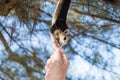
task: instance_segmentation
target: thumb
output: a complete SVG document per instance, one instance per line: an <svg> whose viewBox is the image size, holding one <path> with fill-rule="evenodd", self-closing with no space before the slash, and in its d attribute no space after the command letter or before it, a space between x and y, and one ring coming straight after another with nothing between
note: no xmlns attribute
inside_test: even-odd
<svg viewBox="0 0 120 80"><path fill-rule="evenodd" d="M53 43L53 47L55 51L58 51L60 48L58 45L54 44Z"/></svg>
<svg viewBox="0 0 120 80"><path fill-rule="evenodd" d="M62 56L60 51L55 51L54 56L54 60L59 61L63 60L62 59Z"/></svg>
<svg viewBox="0 0 120 80"><path fill-rule="evenodd" d="M62 49L58 46L54 44L53 47L55 50L54 56L54 60L61 61L63 56L62 55L63 53Z"/></svg>

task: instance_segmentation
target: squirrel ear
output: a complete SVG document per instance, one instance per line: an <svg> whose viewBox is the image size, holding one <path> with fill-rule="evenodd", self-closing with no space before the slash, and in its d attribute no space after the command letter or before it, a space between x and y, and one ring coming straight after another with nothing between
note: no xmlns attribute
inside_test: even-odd
<svg viewBox="0 0 120 80"><path fill-rule="evenodd" d="M65 35L68 35L69 33L69 29L67 29L64 31Z"/></svg>

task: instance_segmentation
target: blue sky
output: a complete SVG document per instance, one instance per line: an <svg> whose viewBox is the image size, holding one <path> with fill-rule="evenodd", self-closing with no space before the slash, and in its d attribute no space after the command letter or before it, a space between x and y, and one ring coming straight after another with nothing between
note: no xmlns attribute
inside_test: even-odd
<svg viewBox="0 0 120 80"><path fill-rule="evenodd" d="M89 37L85 37L81 35L80 35L77 37L73 38L70 42L70 44L75 50L79 55L72 55L68 48L64 49L66 53L66 54L69 58L70 62L70 66L68 72L67 71L67 76L71 78L71 80L111 80L118 80L120 79L120 49L118 49L116 48L99 41L93 39ZM19 23L15 17L8 18L7 20L3 20L5 19L2 17L0 17L0 22L3 22L4 26L5 24L10 26L14 21L17 22L18 25L15 27L18 29L19 33L19 38L23 39L17 43L23 43L23 46L31 50L31 46L37 49L40 51L38 55L43 61L45 64L47 60L46 56L47 57L48 57L54 52L52 47L50 46L52 45L50 35L49 36L49 26L42 22L35 26L39 29L48 29L48 30L42 31L40 31L36 33L33 33L36 35L29 35L29 30L25 27L22 26L20 27ZM93 35L94 35L97 37L99 37L106 40L110 43L112 43L120 47L120 34L119 36L120 31L120 27L115 25L110 27L111 29L105 32L101 32L103 31L98 28L95 28L97 31L97 33L96 34L88 32L88 34ZM98 67L93 64L92 64L85 59L87 56L90 57L91 60L95 58L94 57L95 54L99 56L102 56L102 60L98 61L99 64L97 65L101 67L101 68ZM52 15L53 11L54 11L55 5L53 5L49 3L43 3L42 8L43 9ZM0 40L0 66L2 63L2 62L8 55L5 50ZM21 55L21 51L18 46L18 45L14 43L11 45L11 49L14 51L20 50L19 51L17 54ZM109 67L106 67L108 71L102 69L102 68L105 65L101 63L99 63L103 61L107 62L108 66ZM46 20L51 20L51 18L47 16L42 14L43 15L39 18L41 19ZM87 16L83 19L92 22L93 18ZM109 72L109 70L114 72L119 73L119 74L114 76L114 74ZM26 55L32 55L29 53L22 53L22 56ZM11 65L13 65L11 63L5 64L7 65L2 65L4 67ZM104 21L100 21L98 24L99 26L104 23ZM21 67L19 64L15 65L15 63L13 63L16 67L20 68ZM5 34L4 34L6 39L7 39L9 43L9 39L7 35ZM24 72L24 70L22 67L19 71L20 73L22 72ZM14 68L14 66L11 66L11 67L13 71L17 68ZM21 80L26 80L26 78L23 78L21 77ZM18 75L20 76L22 75L20 74ZM39 76L37 73L36 76L37 74L39 78ZM45 52L46 50L47 52L47 53ZM1 71L0 74L2 74ZM77 43L79 42L80 44ZM94 27L92 28L94 29ZM2 33L4 33L3 31ZM9 29L8 30L9 32ZM110 67L111 66L113 67Z"/></svg>

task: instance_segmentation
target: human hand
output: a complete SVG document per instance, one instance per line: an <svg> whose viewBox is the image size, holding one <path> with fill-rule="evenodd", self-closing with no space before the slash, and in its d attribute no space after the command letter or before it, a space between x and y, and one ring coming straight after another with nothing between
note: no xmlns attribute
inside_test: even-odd
<svg viewBox="0 0 120 80"><path fill-rule="evenodd" d="M65 75L68 69L69 65L69 61L66 56L63 50L59 47L55 45L53 46L55 50L55 53L47 60L47 64L45 66L46 73L45 78L45 80L65 80Z"/></svg>

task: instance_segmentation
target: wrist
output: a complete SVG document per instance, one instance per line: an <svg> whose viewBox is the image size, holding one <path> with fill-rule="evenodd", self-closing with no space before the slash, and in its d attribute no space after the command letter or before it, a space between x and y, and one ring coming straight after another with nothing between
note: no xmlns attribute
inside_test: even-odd
<svg viewBox="0 0 120 80"><path fill-rule="evenodd" d="M65 77L59 77L55 79L53 80L65 80Z"/></svg>
<svg viewBox="0 0 120 80"><path fill-rule="evenodd" d="M56 76L56 75L53 77L48 76L50 77L46 77L46 79L44 80L65 80L65 76Z"/></svg>

